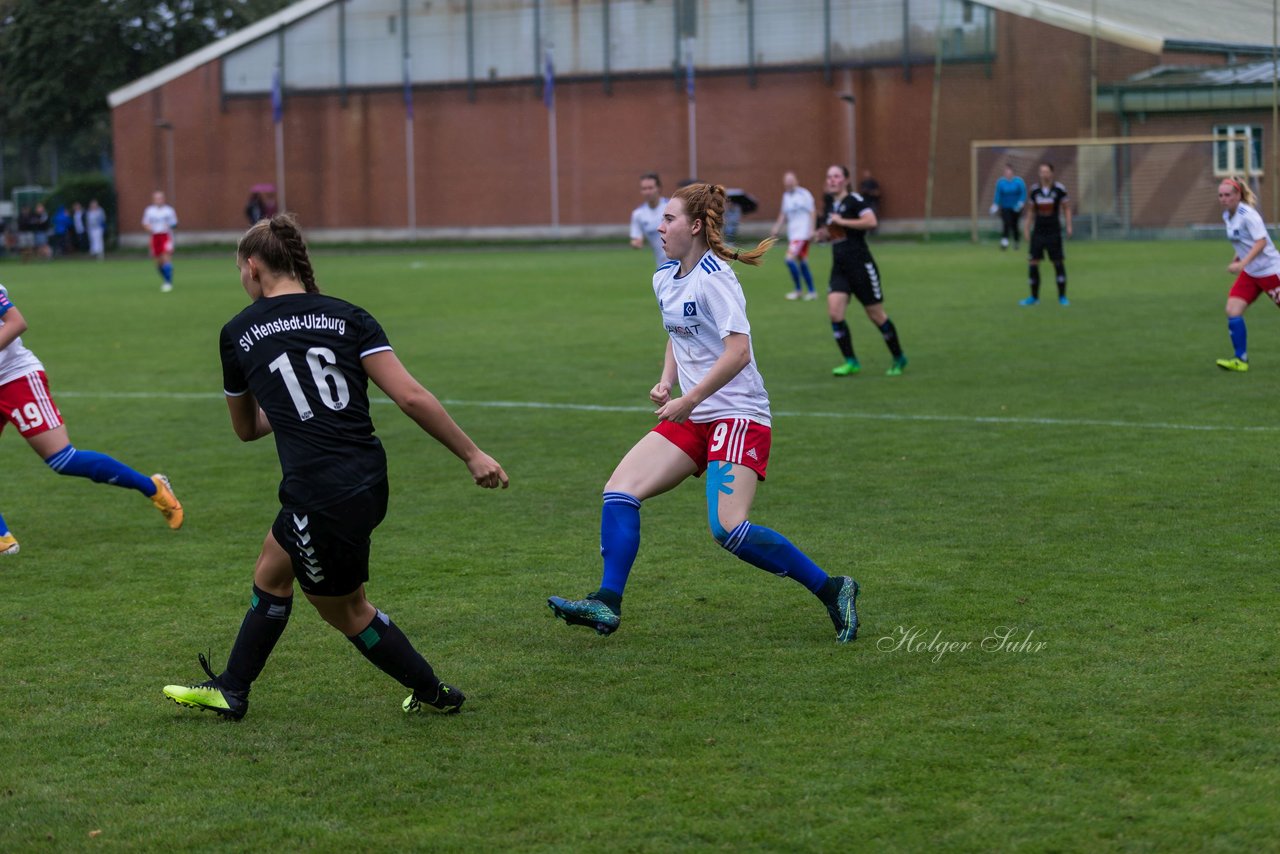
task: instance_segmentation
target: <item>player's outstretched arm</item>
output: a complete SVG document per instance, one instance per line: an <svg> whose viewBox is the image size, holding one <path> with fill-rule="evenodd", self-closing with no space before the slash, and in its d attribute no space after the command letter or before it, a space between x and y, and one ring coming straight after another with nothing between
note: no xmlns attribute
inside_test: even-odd
<svg viewBox="0 0 1280 854"><path fill-rule="evenodd" d="M250 442L270 434L273 429L266 415L251 392L242 395L226 397L233 428L238 437L244 442Z"/></svg>
<svg viewBox="0 0 1280 854"><path fill-rule="evenodd" d="M509 479L499 463L480 449L456 423L435 396L418 382L407 370L392 351L384 350L364 358L363 365L370 379L396 403L399 408L425 431L465 463L476 484L486 488L508 487Z"/></svg>

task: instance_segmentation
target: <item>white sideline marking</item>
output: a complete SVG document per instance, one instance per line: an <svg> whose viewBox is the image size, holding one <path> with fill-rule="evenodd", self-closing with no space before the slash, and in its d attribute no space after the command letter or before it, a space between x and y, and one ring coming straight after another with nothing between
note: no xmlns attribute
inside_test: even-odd
<svg viewBox="0 0 1280 854"><path fill-rule="evenodd" d="M1133 430L1154 430L1268 432L1280 431L1280 425L1249 426L1233 425L1203 425L1097 419L1075 419L999 416L921 415L855 412L809 412L782 410L773 412L775 417L910 422L941 422L946 423L1078 427L1102 427ZM653 407L637 406L623 406L525 401L481 401L454 399L440 399L445 406L505 409L528 409L620 413L653 413ZM59 391L54 396L69 398L124 399L223 400L223 394L170 392ZM370 398L373 404L391 404L389 398Z"/></svg>

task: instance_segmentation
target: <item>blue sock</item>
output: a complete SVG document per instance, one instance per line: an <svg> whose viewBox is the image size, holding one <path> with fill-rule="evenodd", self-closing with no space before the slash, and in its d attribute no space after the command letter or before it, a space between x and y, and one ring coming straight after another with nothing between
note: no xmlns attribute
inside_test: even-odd
<svg viewBox="0 0 1280 854"><path fill-rule="evenodd" d="M757 567L779 576L792 578L817 595L828 580L828 575L809 558L782 535L770 529L744 521L732 531L722 546L741 559Z"/></svg>
<svg viewBox="0 0 1280 854"><path fill-rule="evenodd" d="M815 289L813 278L807 261L802 260L798 262L798 267L810 293L814 293Z"/></svg>
<svg viewBox="0 0 1280 854"><path fill-rule="evenodd" d="M801 282L799 269L797 263L793 260L789 259L785 262L793 281L794 286L797 291L801 290Z"/></svg>
<svg viewBox="0 0 1280 854"><path fill-rule="evenodd" d="M603 497L600 543L604 566L600 589L622 596L632 566L637 555L640 538L640 500L624 492L604 492Z"/></svg>
<svg viewBox="0 0 1280 854"><path fill-rule="evenodd" d="M93 451L78 450L70 444L60 451L45 459L46 464L58 474L85 477L96 482L134 489L149 497L155 494L156 488L151 479L126 466L109 456Z"/></svg>
<svg viewBox="0 0 1280 854"><path fill-rule="evenodd" d="M1236 357L1242 361L1247 361L1247 332L1244 317L1228 317L1228 325L1230 336Z"/></svg>
<svg viewBox="0 0 1280 854"><path fill-rule="evenodd" d="M2 515L0 515L0 535L3 535L9 533L9 530L4 520Z"/></svg>
<svg viewBox="0 0 1280 854"><path fill-rule="evenodd" d="M173 265L170 263L166 263L160 266L160 272L164 281L168 283L172 283Z"/></svg>

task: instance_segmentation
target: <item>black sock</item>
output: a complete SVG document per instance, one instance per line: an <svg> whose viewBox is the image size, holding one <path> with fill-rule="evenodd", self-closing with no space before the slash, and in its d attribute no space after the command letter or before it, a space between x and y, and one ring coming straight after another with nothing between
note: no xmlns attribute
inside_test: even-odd
<svg viewBox="0 0 1280 854"><path fill-rule="evenodd" d="M402 631L382 612L378 611L368 626L357 635L348 638L359 651L374 665L405 687L413 690L419 697L435 698L440 683L429 663L417 652Z"/></svg>
<svg viewBox="0 0 1280 854"><path fill-rule="evenodd" d="M903 353L897 333L894 325L890 319L886 318L885 323L879 327L883 337L891 353L896 359L902 357Z"/></svg>
<svg viewBox="0 0 1280 854"><path fill-rule="evenodd" d="M829 576L827 580L816 593L817 598L825 605L834 606L838 595L843 583L843 578L836 576Z"/></svg>
<svg viewBox="0 0 1280 854"><path fill-rule="evenodd" d="M850 331L847 322L843 321L831 323L834 338L843 356L848 360L852 360L856 358L854 354Z"/></svg>
<svg viewBox="0 0 1280 854"><path fill-rule="evenodd" d="M1055 262L1056 281L1058 290L1059 297L1065 297L1067 279L1064 262Z"/></svg>
<svg viewBox="0 0 1280 854"><path fill-rule="evenodd" d="M1029 265L1029 279L1030 291L1032 298L1038 299L1040 287L1040 275L1038 265L1034 264Z"/></svg>
<svg viewBox="0 0 1280 854"><path fill-rule="evenodd" d="M601 588L601 589L589 595L588 598L597 600L607 605L617 614L621 615L621 595L614 591Z"/></svg>
<svg viewBox="0 0 1280 854"><path fill-rule="evenodd" d="M226 670L219 677L221 684L229 690L247 692L252 682L258 677L277 642L285 629L290 615L293 597L278 597L261 590L254 585L250 606L245 616L228 659Z"/></svg>

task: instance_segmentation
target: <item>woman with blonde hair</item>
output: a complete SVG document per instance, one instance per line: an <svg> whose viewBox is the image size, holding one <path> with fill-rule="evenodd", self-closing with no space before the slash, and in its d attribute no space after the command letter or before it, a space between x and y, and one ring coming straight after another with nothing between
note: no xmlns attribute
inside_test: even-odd
<svg viewBox="0 0 1280 854"><path fill-rule="evenodd" d="M1249 306L1264 292L1280 306L1280 255L1267 232L1265 224L1256 209L1256 200L1246 180L1232 176L1223 180L1218 189L1218 199L1223 208L1223 215L1228 239L1235 247L1235 256L1226 269L1237 276L1229 293L1225 308L1234 354L1232 358L1217 359L1216 364L1224 370L1242 372L1249 370L1246 327L1243 315Z"/></svg>
<svg viewBox="0 0 1280 854"><path fill-rule="evenodd" d="M678 189L665 207L659 231L667 261L653 275L653 287L668 337L662 371L650 394L659 423L625 455L604 487L601 526L602 579L598 590L580 601L551 596L547 602L556 617L607 636L619 627L624 587L639 549L640 503L674 488L689 477L705 473L709 529L717 543L747 563L801 583L823 603L835 627L837 642L846 643L856 638L858 583L846 576L829 576L781 534L747 520L759 481L765 478L771 443L770 402L753 354L743 291L729 263L737 261L756 266L774 241L770 237L747 252L726 245L722 234L726 196L723 186L697 183Z"/></svg>

